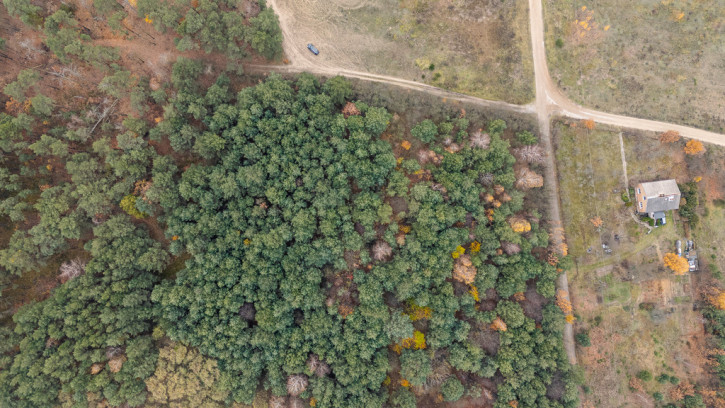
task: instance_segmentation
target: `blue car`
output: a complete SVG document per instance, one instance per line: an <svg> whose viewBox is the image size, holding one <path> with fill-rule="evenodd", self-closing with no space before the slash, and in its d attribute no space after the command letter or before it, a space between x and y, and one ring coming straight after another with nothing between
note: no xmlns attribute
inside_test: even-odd
<svg viewBox="0 0 725 408"><path fill-rule="evenodd" d="M307 47L313 54L317 55L319 54L319 50L312 44L311 43L307 45Z"/></svg>

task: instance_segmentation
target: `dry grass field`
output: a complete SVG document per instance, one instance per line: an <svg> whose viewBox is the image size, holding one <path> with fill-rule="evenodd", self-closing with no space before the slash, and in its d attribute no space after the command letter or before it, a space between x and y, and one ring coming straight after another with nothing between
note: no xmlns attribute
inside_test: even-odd
<svg viewBox="0 0 725 408"><path fill-rule="evenodd" d="M290 0L278 2L276 10L287 21L296 41L295 45L303 49L307 43L314 43L321 53L313 60L332 66L419 81L454 91L485 98L522 104L530 102L534 97L532 60L528 26L528 10L526 2L511 0L454 0L444 1L422 0Z"/></svg>
<svg viewBox="0 0 725 408"><path fill-rule="evenodd" d="M669 395L687 381L708 390L714 384L706 363L707 352L702 317L695 308L700 298L701 283L713 276L718 278L725 265L721 249L725 243L725 205L722 200L725 183L721 176L725 160L725 149L705 145L707 151L698 157L683 154L684 139L663 145L654 134L623 132L620 145L620 130L600 127L590 130L573 121L559 121L553 125L560 185L563 217L570 250L577 266L570 273L569 280L575 315L575 333L588 333L591 343L589 347L577 347L577 353L586 377L585 407L657 407L655 396L662 396L664 402L677 402ZM677 277L662 264L663 254L674 251L674 241L686 237L687 229L677 213L668 214L668 224L648 232L648 227L635 221L622 198L624 190L623 150L627 166L627 177L630 187L641 181L671 178L683 183L699 179L699 225L689 232L698 249L701 271ZM633 389L630 382L642 370L655 376L677 377L679 385L665 378L642 381ZM601 245L606 243L613 251L606 254ZM600 217L602 226L598 227L591 220Z"/></svg>
<svg viewBox="0 0 725 408"><path fill-rule="evenodd" d="M552 77L566 94L575 101L586 106L609 112L679 123L720 132L725 128L725 66L723 54L725 47L725 3L721 0L642 0L634 2L625 0L604 0L595 2L578 0L545 0L545 6L547 56Z"/></svg>

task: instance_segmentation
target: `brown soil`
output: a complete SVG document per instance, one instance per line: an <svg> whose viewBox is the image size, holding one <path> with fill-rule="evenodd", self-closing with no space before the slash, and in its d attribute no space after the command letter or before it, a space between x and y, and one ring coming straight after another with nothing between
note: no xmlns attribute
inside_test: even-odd
<svg viewBox="0 0 725 408"><path fill-rule="evenodd" d="M548 303L547 299L536 291L536 282L532 280L527 283L527 290L524 292L525 300L519 302L523 309L526 316L535 320L536 323L541 323L543 318L542 311L543 306Z"/></svg>

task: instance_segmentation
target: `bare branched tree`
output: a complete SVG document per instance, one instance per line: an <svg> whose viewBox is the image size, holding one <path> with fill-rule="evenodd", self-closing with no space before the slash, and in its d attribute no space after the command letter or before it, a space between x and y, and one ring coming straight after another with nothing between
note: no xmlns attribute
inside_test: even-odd
<svg viewBox="0 0 725 408"><path fill-rule="evenodd" d="M308 380L306 376L301 374L296 374L288 377L287 382L287 390L289 394L293 396L297 396L303 392L304 392L308 385Z"/></svg>
<svg viewBox="0 0 725 408"><path fill-rule="evenodd" d="M330 373L330 368L328 364L320 360L316 354L311 354L307 362L308 369L312 372L319 377L324 377Z"/></svg>
<svg viewBox="0 0 725 408"><path fill-rule="evenodd" d="M81 260L76 258L70 261L64 263L60 266L59 271L60 271L59 278L61 282L64 283L72 279L81 275L85 272L85 264Z"/></svg>
<svg viewBox="0 0 725 408"><path fill-rule="evenodd" d="M494 180L494 175L491 173L484 173L486 174L482 174L479 178L479 182L483 185L485 186L489 186L493 184Z"/></svg>
<svg viewBox="0 0 725 408"><path fill-rule="evenodd" d="M373 258L377 261L382 261L386 259L392 255L392 250L390 246L386 241L378 240L374 245L372 250L373 254Z"/></svg>
<svg viewBox="0 0 725 408"><path fill-rule="evenodd" d="M508 255L513 255L518 253L521 251L520 246L514 243L504 241L500 244L504 252Z"/></svg>
<svg viewBox="0 0 725 408"><path fill-rule="evenodd" d="M528 145L514 150L515 156L520 160L529 163L543 163L545 160L545 154L542 147L539 145Z"/></svg>
<svg viewBox="0 0 725 408"><path fill-rule="evenodd" d="M256 309L252 303L246 302L240 308L238 312L239 316L243 319L247 321L254 321L255 319L256 313Z"/></svg>
<svg viewBox="0 0 725 408"><path fill-rule="evenodd" d="M288 407L291 408L302 408L306 407L304 402L301 398L297 397L290 397Z"/></svg>
<svg viewBox="0 0 725 408"><path fill-rule="evenodd" d="M286 408L287 406L287 399L286 397L276 396L272 396L269 401L269 408Z"/></svg>
<svg viewBox="0 0 725 408"><path fill-rule="evenodd" d="M479 129L471 134L470 139L470 143L471 147L483 149L487 149L490 144L490 137L488 133L483 133L481 129Z"/></svg>

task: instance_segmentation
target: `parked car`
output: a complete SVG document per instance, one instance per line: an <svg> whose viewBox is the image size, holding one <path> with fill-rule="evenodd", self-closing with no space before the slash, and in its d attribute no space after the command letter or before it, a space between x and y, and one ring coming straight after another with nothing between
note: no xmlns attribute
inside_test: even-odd
<svg viewBox="0 0 725 408"><path fill-rule="evenodd" d="M312 44L310 42L307 46L307 47L313 54L317 55L319 54L319 50Z"/></svg>

